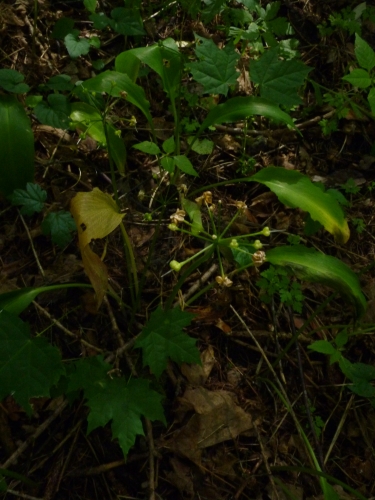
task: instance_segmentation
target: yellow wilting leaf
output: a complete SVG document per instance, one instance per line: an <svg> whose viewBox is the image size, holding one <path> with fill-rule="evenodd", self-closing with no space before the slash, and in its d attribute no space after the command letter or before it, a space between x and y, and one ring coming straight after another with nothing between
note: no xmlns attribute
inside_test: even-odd
<svg viewBox="0 0 375 500"><path fill-rule="evenodd" d="M93 239L104 238L120 225L124 214L120 213L119 209L112 197L96 188L91 192L86 193L80 192L72 199L70 209L77 226L78 230L79 245L85 270L96 293L98 309L103 299L108 286L108 277L107 268L98 255L94 253L90 247L90 243Z"/></svg>

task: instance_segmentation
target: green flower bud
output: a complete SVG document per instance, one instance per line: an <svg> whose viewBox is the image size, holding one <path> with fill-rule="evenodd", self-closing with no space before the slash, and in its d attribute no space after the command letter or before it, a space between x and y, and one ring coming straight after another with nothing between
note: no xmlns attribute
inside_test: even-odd
<svg viewBox="0 0 375 500"><path fill-rule="evenodd" d="M232 248L238 248L239 245L237 240L236 239L232 239L229 245L231 249Z"/></svg>
<svg viewBox="0 0 375 500"><path fill-rule="evenodd" d="M262 234L267 237L269 237L271 233L270 228L269 230L269 226L268 228L267 226L263 228Z"/></svg>
<svg viewBox="0 0 375 500"><path fill-rule="evenodd" d="M175 224L172 223L168 225L168 228L172 231L176 231L178 230L178 226Z"/></svg>
<svg viewBox="0 0 375 500"><path fill-rule="evenodd" d="M253 245L256 250L260 250L263 246L263 245L260 240L255 240L255 243L254 241Z"/></svg>
<svg viewBox="0 0 375 500"><path fill-rule="evenodd" d="M175 271L177 272L181 270L182 265L181 263L175 260L172 260L170 263L170 268Z"/></svg>

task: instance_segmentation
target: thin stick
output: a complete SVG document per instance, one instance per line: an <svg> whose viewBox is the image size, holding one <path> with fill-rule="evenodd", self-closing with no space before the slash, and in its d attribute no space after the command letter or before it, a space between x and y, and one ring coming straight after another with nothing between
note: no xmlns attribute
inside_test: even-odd
<svg viewBox="0 0 375 500"><path fill-rule="evenodd" d="M32 238L26 223L22 215L18 209L19 216L24 226L26 232L29 239L33 254L37 264L39 270L43 278L45 278L45 274L43 269L41 265L36 251L34 246Z"/></svg>

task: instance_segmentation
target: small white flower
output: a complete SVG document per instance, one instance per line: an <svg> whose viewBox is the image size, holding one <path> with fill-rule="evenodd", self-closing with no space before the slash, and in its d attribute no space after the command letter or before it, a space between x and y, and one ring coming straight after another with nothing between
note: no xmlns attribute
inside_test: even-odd
<svg viewBox="0 0 375 500"><path fill-rule="evenodd" d="M175 213L170 216L170 218L172 222L172 224L174 224L178 225L179 222L183 222L186 214L185 210L177 209Z"/></svg>
<svg viewBox="0 0 375 500"><path fill-rule="evenodd" d="M264 251L260 250L257 250L252 256L252 260L255 267L259 267L260 266L264 263L266 259L266 255Z"/></svg>
<svg viewBox="0 0 375 500"><path fill-rule="evenodd" d="M234 284L233 283L227 276L217 276L215 279L215 280L220 286L225 287L230 287Z"/></svg>

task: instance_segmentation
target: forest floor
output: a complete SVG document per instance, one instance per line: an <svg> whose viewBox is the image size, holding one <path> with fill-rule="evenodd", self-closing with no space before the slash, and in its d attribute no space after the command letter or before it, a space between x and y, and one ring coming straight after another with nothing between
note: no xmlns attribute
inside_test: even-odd
<svg viewBox="0 0 375 500"><path fill-rule="evenodd" d="M139 436L125 459L109 425L86 434L88 410L82 398L62 407L63 397L34 399L31 419L9 395L0 406L0 463L31 480L32 484L8 478L8 492L0 493L1 498L57 499L173 499L180 498L222 500L294 498L299 500L324 498L315 469L289 410L277 393L275 376L282 383L297 418L326 474L341 481L367 498L375 497L375 410L370 401L351 392L337 363L330 364L328 356L307 350L313 340L332 339L345 327L353 334L345 347L346 358L375 366L374 313L375 288L374 251L375 121L347 110L346 116L337 118L337 129L325 134L319 122L335 117L336 107L317 102L316 88L308 82L300 92L303 103L290 111L301 133L256 117L250 124L236 123L214 127L203 136L215 143L211 154L193 154L192 161L200 177L185 176L184 181L190 194L210 185L214 204L221 204L223 221L230 221L237 202L247 203L242 219L237 220L231 234L242 235L268 225L274 232L267 243L272 246L284 244L292 233L306 243L342 260L360 276L361 285L370 305L361 327L353 323L353 310L343 299L321 284L301 283L305 299L301 313L290 314L277 297L268 304L262 302L256 282L262 269L253 267L236 277L232 287L213 286L186 308L197 316L186 330L201 351L202 366L170 364L155 389L162 393L167 424L145 421L145 437ZM119 178L119 192L125 212L124 223L135 251L137 271L144 278L140 306L129 331L128 316L109 296L96 312L92 293L71 289L40 295L22 316L34 333L44 333L66 360L115 352L121 343L131 341L143 328L151 311L170 294L178 279L168 266L172 259L184 260L198 250L193 238L169 231L170 217L178 207L178 193L165 183L155 190L157 169L152 157L130 146L151 139L147 123L137 109L114 108L119 115L130 120L134 114L138 125L123 125L122 134L128 147L127 176ZM63 16L74 19L82 37L92 25L82 1L4 0L0 4L1 67L18 70L37 94L38 85L61 73L82 80L94 76L91 57L70 58L62 42L50 36L55 22ZM2 202L0 214L0 292L20 287L73 282L87 283L76 238L62 250L42 234L40 214L27 219L28 234L16 208ZM30 111L35 139L36 180L55 207L68 210L71 199L79 191L89 192L96 187L113 194L107 153L90 137L40 124ZM344 90L342 78L354 62L354 34L336 27L327 35L318 28L350 3L296 0L282 3L280 14L292 25L302 61L312 69L308 77L334 93ZM312 180L341 191L350 201L345 209L352 236L345 246L339 244L324 230L305 236L302 211L285 207L263 185L233 181L271 165L302 172ZM150 2L143 12L151 13L142 46L176 36L191 44L195 33L225 45L220 16L205 24L184 14L178 3ZM94 243L98 255L104 252L112 289L126 301L130 284L119 233L115 231L104 243ZM174 127L165 96L154 74L148 74L145 91L151 103L159 141L169 138ZM215 280L215 267L208 261L185 281L177 297L181 305L193 294ZM111 70L115 56L124 50L124 37L109 30L101 32L100 57ZM142 369L138 351L129 349L115 367L123 370ZM250 95L255 90L244 69L231 95ZM206 112L202 107L190 108L184 100L180 114L202 121ZM362 37L375 49L375 22L362 23ZM358 497L336 484L337 498L353 499ZM155 196L153 220L147 220L151 196ZM102 2L103 10L108 12L122 2ZM140 42L134 37L127 37L126 49ZM292 339L296 330L302 332L298 338L299 354ZM37 4L37 32L32 36ZM304 400L301 371L308 397ZM207 429L212 429L212 439L207 439ZM248 54L242 54L244 68Z"/></svg>

